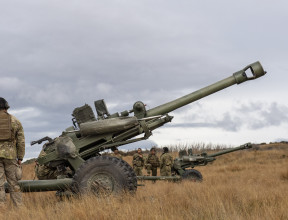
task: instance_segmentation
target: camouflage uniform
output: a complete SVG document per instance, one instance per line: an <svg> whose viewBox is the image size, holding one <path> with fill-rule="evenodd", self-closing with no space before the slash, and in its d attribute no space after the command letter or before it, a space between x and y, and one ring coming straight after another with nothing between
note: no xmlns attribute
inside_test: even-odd
<svg viewBox="0 0 288 220"><path fill-rule="evenodd" d="M142 175L142 171L144 164L144 160L142 154L136 153L133 156L133 168L136 175L137 176L142 176L143 174Z"/></svg>
<svg viewBox="0 0 288 220"><path fill-rule="evenodd" d="M35 172L35 173L38 179L40 180L57 179L57 176L61 175L63 173L58 172L57 168L54 168L43 165L39 165L36 161ZM38 157L42 157L46 155L47 155L44 150L45 149L42 149Z"/></svg>
<svg viewBox="0 0 288 220"><path fill-rule="evenodd" d="M161 176L171 176L171 169L173 165L173 157L168 153L163 153L160 158L160 172Z"/></svg>
<svg viewBox="0 0 288 220"><path fill-rule="evenodd" d="M51 168L44 165L36 165L35 168L35 172L37 176L38 179L41 180L57 179L57 176L61 175L63 173L59 173L57 169L55 168Z"/></svg>
<svg viewBox="0 0 288 220"><path fill-rule="evenodd" d="M145 166L147 170L147 174L150 176L152 170L152 176L157 176L157 167L161 166L160 165L159 159L154 153L154 155L150 153L147 158L146 160L146 164Z"/></svg>
<svg viewBox="0 0 288 220"><path fill-rule="evenodd" d="M60 176L65 177L69 176L71 174L71 170L70 169L66 167L61 167L58 171L57 167L54 167L43 165L38 164L37 160L36 159L35 172L35 173L38 179L41 180L56 179ZM46 156L47 154L45 151L51 152L51 150L56 149L57 144L62 143L67 143L67 138L59 137L54 139L54 141L50 143L45 143L43 146L43 148L40 153L38 157L39 158Z"/></svg>
<svg viewBox="0 0 288 220"><path fill-rule="evenodd" d="M0 204L4 204L5 200L5 191L4 187L5 175L9 186L9 190L11 199L14 205L22 205L22 194L15 174L17 165L17 160L23 160L25 152L25 140L23 128L19 120L15 117L9 114L5 110L0 110L0 121L1 119L0 127L2 130L3 120L2 119L8 116L11 120L10 124L11 130L11 138L5 140L0 134L0 195Z"/></svg>
<svg viewBox="0 0 288 220"><path fill-rule="evenodd" d="M122 155L118 153L117 154L113 153L111 155L112 157L116 157L120 159L122 159Z"/></svg>

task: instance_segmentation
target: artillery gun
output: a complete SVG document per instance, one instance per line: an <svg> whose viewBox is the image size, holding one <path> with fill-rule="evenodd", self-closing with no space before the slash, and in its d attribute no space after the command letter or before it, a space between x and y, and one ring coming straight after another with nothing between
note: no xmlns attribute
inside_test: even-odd
<svg viewBox="0 0 288 220"><path fill-rule="evenodd" d="M144 103L140 101L136 102L131 110L113 114L109 113L104 100L95 101L95 106L97 113L97 119L95 116L91 107L87 104L81 107L77 108L73 111L73 125L65 130L60 137L51 140L46 137L42 140L50 141L43 146L43 155L37 159L38 163L52 169L61 170L70 169L70 174L64 178L60 175L56 179L48 180L26 181L19 181L23 191L41 191L65 189L68 188L77 193L83 194L89 192L99 193L103 192L116 193L120 191L135 191L137 188L137 178L131 166L124 161L118 158L100 155L103 150L147 139L152 135L152 131L171 121L174 117L167 114L174 110L235 84L240 84L246 81L256 79L266 74L259 62L255 62L236 72L232 76L172 101L154 108L147 110ZM198 156L192 155L187 155L175 160L174 169L175 174L178 174L173 178L180 178L199 177L199 173L185 168L201 165L205 165L209 162L213 161L217 155L207 155L203 154ZM236 150L248 148L251 146L246 144ZM151 177L138 177L138 179L148 179ZM40 143L41 139L35 142ZM159 180L164 177L158 177ZM130 116L133 112L134 116ZM135 137L141 135L143 137Z"/></svg>
<svg viewBox="0 0 288 220"><path fill-rule="evenodd" d="M193 155L191 150L187 155L185 150L184 153L179 152L179 158L174 159L173 169L175 174L181 176L183 180L184 179L200 182L201 182L203 178L201 173L198 170L192 169L197 166L206 166L207 164L212 162L216 160L216 157L226 154L241 150L249 149L253 147L254 145L250 143L248 143L241 145L241 146L230 149L225 150L211 154L208 154L205 152L202 153L197 155Z"/></svg>

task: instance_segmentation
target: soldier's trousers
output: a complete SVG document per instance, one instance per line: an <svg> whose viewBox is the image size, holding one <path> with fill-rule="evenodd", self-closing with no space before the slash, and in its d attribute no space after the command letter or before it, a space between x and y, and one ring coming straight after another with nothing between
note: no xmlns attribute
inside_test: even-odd
<svg viewBox="0 0 288 220"><path fill-rule="evenodd" d="M136 175L137 176L143 176L142 171L143 167L140 167L134 166L134 168L133 168Z"/></svg>
<svg viewBox="0 0 288 220"><path fill-rule="evenodd" d="M160 170L160 175L163 176L171 176L172 175L171 172L171 166L170 165L168 166L163 166Z"/></svg>
<svg viewBox="0 0 288 220"><path fill-rule="evenodd" d="M22 204L22 194L15 174L17 165L15 164L17 163L16 159L10 159L0 158L0 204L4 204L6 198L4 186L5 180L5 175L9 186L10 197L14 205L18 206Z"/></svg>
<svg viewBox="0 0 288 220"><path fill-rule="evenodd" d="M35 168L35 172L38 179L40 180L57 179L57 176L62 174L58 172L57 169L52 169L44 165L36 165Z"/></svg>
<svg viewBox="0 0 288 220"><path fill-rule="evenodd" d="M152 167L152 166L148 164L147 167L147 174L150 176L152 170L152 176L157 176L157 167Z"/></svg>

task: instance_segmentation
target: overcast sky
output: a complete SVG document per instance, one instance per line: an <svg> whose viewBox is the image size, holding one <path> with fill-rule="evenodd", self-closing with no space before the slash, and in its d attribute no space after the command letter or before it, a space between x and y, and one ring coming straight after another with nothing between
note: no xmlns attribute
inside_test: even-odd
<svg viewBox="0 0 288 220"><path fill-rule="evenodd" d="M87 103L93 106L93 100L105 99L111 113L131 109L134 103L139 100L147 104L149 109L223 79L249 64L259 60L267 72L265 77L226 89L171 113L174 117L172 123L156 130L150 139L159 145L203 142L207 143L237 145L249 142L270 142L288 139L288 103L287 99L288 85L288 56L287 1L250 0L236 1L226 0L212 1L132 0L104 1L42 0L8 1L0 0L0 96L6 98L10 105L10 113L14 114L22 123L25 130L28 158L38 154L41 146L30 147L30 141L46 136L57 137L63 130L71 125L71 114L74 108Z"/></svg>

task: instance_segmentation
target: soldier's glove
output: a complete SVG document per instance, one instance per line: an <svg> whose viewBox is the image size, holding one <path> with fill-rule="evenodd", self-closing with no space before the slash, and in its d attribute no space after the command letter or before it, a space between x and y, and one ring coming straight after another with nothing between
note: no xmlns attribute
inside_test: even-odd
<svg viewBox="0 0 288 220"><path fill-rule="evenodd" d="M15 174L17 181L21 180L22 178L22 166L17 164L17 165L16 169Z"/></svg>

